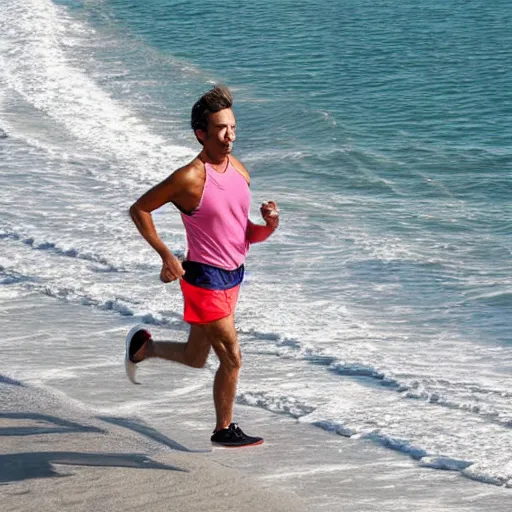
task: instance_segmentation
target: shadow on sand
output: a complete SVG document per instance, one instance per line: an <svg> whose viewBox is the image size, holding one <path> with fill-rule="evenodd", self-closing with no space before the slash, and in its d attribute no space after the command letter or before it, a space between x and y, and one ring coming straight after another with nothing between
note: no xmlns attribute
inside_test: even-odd
<svg viewBox="0 0 512 512"><path fill-rule="evenodd" d="M83 425L53 416L36 413L16 412L0 412L0 436L23 436L44 434L65 433L82 433L86 432L105 433L107 432L97 427ZM21 422L29 420L32 424L28 425L21 425L3 426L6 422L1 420L17 420Z"/></svg>
<svg viewBox="0 0 512 512"><path fill-rule="evenodd" d="M163 445L174 450L192 453L202 453L209 452L212 450L192 450L169 438L163 434L149 426L139 423L130 418L113 417L99 416L98 419L110 423L129 429Z"/></svg>
<svg viewBox="0 0 512 512"><path fill-rule="evenodd" d="M143 469L157 469L187 472L187 471L177 467L159 463L152 460L147 456L139 454L117 454L95 453L65 452L32 452L28 453L16 453L0 455L0 484L35 478L46 478L70 476L60 474L53 469L53 464L82 466L113 467Z"/></svg>
<svg viewBox="0 0 512 512"><path fill-rule="evenodd" d="M157 462L142 454L126 453L118 453L56 452L49 451L45 452L25 452L4 454L0 455L0 484L35 478L45 478L69 476L64 474L60 474L54 469L53 464L85 466L114 467L142 469L158 469L185 472L189 471L177 467ZM18 412L0 412L0 436L20 437L45 434L63 434L90 433L109 434L104 430L97 427L84 425L53 416L38 413ZM182 446L168 439L168 447ZM130 428L139 432L143 427L136 424ZM157 438L159 433L155 431L152 435Z"/></svg>

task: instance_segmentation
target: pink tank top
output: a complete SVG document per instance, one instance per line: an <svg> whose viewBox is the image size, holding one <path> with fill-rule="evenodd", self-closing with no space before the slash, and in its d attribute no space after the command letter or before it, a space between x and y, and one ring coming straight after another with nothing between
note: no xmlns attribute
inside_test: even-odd
<svg viewBox="0 0 512 512"><path fill-rule="evenodd" d="M198 206L190 215L181 213L186 232L188 249L187 260L203 263L228 270L233 270L239 267L245 260L249 247L246 234L250 205L250 192L247 181L233 166L229 160L226 170L222 173L218 172L209 164L205 163L206 177L202 197Z"/></svg>

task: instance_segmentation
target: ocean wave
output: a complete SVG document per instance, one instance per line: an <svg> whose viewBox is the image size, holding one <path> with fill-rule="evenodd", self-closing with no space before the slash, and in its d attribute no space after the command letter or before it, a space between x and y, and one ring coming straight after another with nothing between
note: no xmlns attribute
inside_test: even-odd
<svg viewBox="0 0 512 512"><path fill-rule="evenodd" d="M182 315L166 311L163 313L155 311L149 311L141 309L138 302L126 297L116 296L93 295L78 287L67 286L61 286L54 284L47 284L34 282L29 277L15 282L29 281L25 285L30 291L34 291L67 303L96 308L100 310L113 312L123 316L133 317L136 322L163 327L174 327L183 324Z"/></svg>
<svg viewBox="0 0 512 512"><path fill-rule="evenodd" d="M347 395L347 401L340 409L327 399L311 396L311 403L302 396L295 396L285 390L241 392L237 397L237 401L242 404L263 408L272 412L286 414L298 420L351 439L364 439L407 455L424 467L441 470L456 471L462 475L481 482L512 487L512 468L502 467L499 456L494 457L493 447L487 442L482 450L452 443L450 434L437 441L431 437L434 433L430 428L424 429L418 425L410 424L405 428L401 423L404 407L399 400L382 397L380 405L373 412L363 408L359 410L356 403L350 405L356 396ZM452 417L464 422L464 428L470 431L473 424L480 432L500 432L500 438L506 439L508 433L499 427L510 427L510 418L506 419L506 414L498 415L476 395L497 394L505 403L509 392L493 387L487 387L476 382L451 381L447 379L403 379L386 369L363 363L351 363L327 354L296 353L296 359L302 359L311 364L322 366L337 375L368 380L387 389L388 393L395 392L404 399L422 400L429 405L416 408L418 421L422 421L429 407L441 406L458 411ZM439 388L442 384L448 394L459 393L452 399L444 398ZM474 419L465 419L458 412L467 412L476 415ZM492 428L484 425L488 422L498 426ZM286 358L290 358L290 353L286 352ZM467 396L471 392L474 400ZM336 385L331 383L329 389Z"/></svg>
<svg viewBox="0 0 512 512"><path fill-rule="evenodd" d="M0 285L7 285L16 284L36 281L33 277L26 275L16 271L7 269L0 265Z"/></svg>
<svg viewBox="0 0 512 512"><path fill-rule="evenodd" d="M36 250L47 251L63 256L72 258L76 258L100 264L104 267L101 271L116 272L125 272L126 269L118 267L102 256L91 252L71 247L69 248L63 248L56 242L38 240L32 236L27 235L16 231L5 228L0 228L0 239L18 241Z"/></svg>
<svg viewBox="0 0 512 512"><path fill-rule="evenodd" d="M65 6L55 4L49 0L14 0L4 7L0 24L0 62L4 80L9 88L21 96L27 103L46 115L93 152L121 161L122 178L126 178L125 166L129 167L136 179L154 179L170 167L175 167L195 154L191 148L169 144L164 137L153 131L146 122L127 106L118 101L106 90L84 69L83 61L92 62L91 44L99 44L100 36L88 26L71 18Z"/></svg>
<svg viewBox="0 0 512 512"><path fill-rule="evenodd" d="M484 464L479 463L475 463L462 470L461 473L468 478L481 482L494 485L507 487L508 488L512 488L512 468L510 464L501 471L497 471L488 467Z"/></svg>
<svg viewBox="0 0 512 512"><path fill-rule="evenodd" d="M253 165L264 161L268 167L268 162L294 162L294 177L308 181L314 174L315 180L322 180L329 184L330 188L342 190L344 195L351 193L355 194L368 193L369 197L378 196L380 193L394 197L408 195L400 189L394 181L381 175L372 169L378 168L383 163L395 164L383 155L371 153L367 150L357 149L352 146L341 147L336 145L325 149L321 152L304 149L282 150L266 150L255 153L244 154L244 160ZM332 161L338 161L340 166L350 168L352 173L339 174L339 169L332 170Z"/></svg>
<svg viewBox="0 0 512 512"><path fill-rule="evenodd" d="M324 419L318 419L317 408L301 400L274 392L244 392L237 395L237 403L263 408L273 412L287 414L297 419L302 423L308 423L322 429L354 440L363 439L404 454L415 460L420 466L433 469L459 472L463 476L485 483L503 486L512 487L512 467L499 469L483 462L476 462L447 455L431 453L407 439L381 433L377 430L364 431L347 425L342 422Z"/></svg>
<svg viewBox="0 0 512 512"><path fill-rule="evenodd" d="M373 379L377 381L382 385L386 387L396 388L397 390L401 392L405 389L404 385L384 371L373 367L372 366L359 363L348 363L336 361L332 361L329 365L329 370L334 372L340 375L358 377L365 377Z"/></svg>
<svg viewBox="0 0 512 512"><path fill-rule="evenodd" d="M471 466L471 462L448 457L444 456L424 456L420 459L419 464L420 466L435 469L439 469L453 471L463 471L470 466Z"/></svg>
<svg viewBox="0 0 512 512"><path fill-rule="evenodd" d="M424 449L415 445L408 440L395 437L376 432L361 433L339 422L331 421L317 421L310 422L311 424L330 432L353 439L365 439L408 456L417 461L420 466L428 468L449 471L455 471L468 478L484 483L501 486L512 487L512 467L504 467L500 470L480 462L475 462L446 455L430 454ZM301 417L300 422L307 422L307 417Z"/></svg>
<svg viewBox="0 0 512 512"><path fill-rule="evenodd" d="M264 392L243 392L238 394L236 399L238 403L251 406L263 408L278 413L284 413L296 418L300 418L311 414L315 409L313 406L303 401L298 400L293 397L274 393Z"/></svg>
<svg viewBox="0 0 512 512"><path fill-rule="evenodd" d="M486 387L474 382L467 382L451 381L445 378L440 379L428 378L420 379L416 378L404 379L396 376L396 372L364 362L342 360L337 356L314 350L310 346L295 339L281 336L276 333L249 330L245 331L241 330L242 334L249 335L259 340L272 342L278 350L277 355L281 357L303 360L308 363L325 367L328 371L340 376L366 380L381 387L397 393L404 399L419 400L432 405L465 412L479 417L490 423L507 428L512 428L512 411L498 411L495 406L479 399L478 394L488 397L493 395L506 400L512 396L512 392L503 389Z"/></svg>
<svg viewBox="0 0 512 512"><path fill-rule="evenodd" d="M371 379L383 387L392 389L406 399L420 400L430 404L474 414L487 421L508 428L512 428L512 415L508 412L499 412L487 403L481 403L476 395L481 394L489 395L494 394L504 398L510 397L512 393L502 389L489 389L474 383L458 383L449 381L445 379L425 379L421 380L415 379L409 380L397 379L393 373L366 364L341 362L334 360L330 362L326 358L325 365L332 371L340 375L367 378ZM451 393L467 396L465 399L450 398L445 395ZM441 385L444 390L439 390ZM467 398L468 394L472 398Z"/></svg>
<svg viewBox="0 0 512 512"><path fill-rule="evenodd" d="M480 296L473 297L473 300L490 306L503 307L512 307L512 290L498 290L479 295Z"/></svg>
<svg viewBox="0 0 512 512"><path fill-rule="evenodd" d="M499 412L491 405L487 403L479 403L476 390L469 390L462 388L455 390L459 395L467 391L471 393L472 399L450 399L443 395L443 393L437 390L429 390L427 385L414 383L408 385L408 388L404 389L402 395L404 398L415 399L439 406L454 410L459 410L476 415L488 422L507 428L512 428L512 414L509 412ZM504 391L497 391L496 394L504 398L511 394Z"/></svg>
<svg viewBox="0 0 512 512"><path fill-rule="evenodd" d="M1 374L0 375L0 384L4 384L9 385L20 387L25 387L25 384L24 384L20 381Z"/></svg>
<svg viewBox="0 0 512 512"><path fill-rule="evenodd" d="M118 298L106 298L94 297L81 292L78 288L64 287L48 284L38 284L29 286L32 290L37 291L51 297L70 303L78 304L86 306L93 306L101 310L118 312L121 316L134 316L135 310L123 300Z"/></svg>

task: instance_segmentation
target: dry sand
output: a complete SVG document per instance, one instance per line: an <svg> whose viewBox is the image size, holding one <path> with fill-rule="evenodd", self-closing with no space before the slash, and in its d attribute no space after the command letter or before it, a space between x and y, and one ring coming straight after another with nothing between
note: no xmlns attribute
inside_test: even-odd
<svg viewBox="0 0 512 512"><path fill-rule="evenodd" d="M144 434L146 426L133 422L125 426L86 416L83 411L68 408L51 396L4 379L0 386L2 395L0 413L0 508L1 512L110 511L266 511L300 511L306 509L294 493L283 491L275 492L267 485L251 479L245 474L208 459L202 451L192 452L182 445L162 435L159 443Z"/></svg>

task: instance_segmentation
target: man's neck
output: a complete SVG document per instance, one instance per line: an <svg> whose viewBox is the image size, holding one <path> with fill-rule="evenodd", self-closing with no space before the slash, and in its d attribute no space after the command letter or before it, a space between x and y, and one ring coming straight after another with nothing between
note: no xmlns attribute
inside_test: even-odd
<svg viewBox="0 0 512 512"><path fill-rule="evenodd" d="M222 172L226 169L229 162L229 156L222 155L216 158L209 154L203 149L198 157L205 163L209 163L216 171Z"/></svg>

